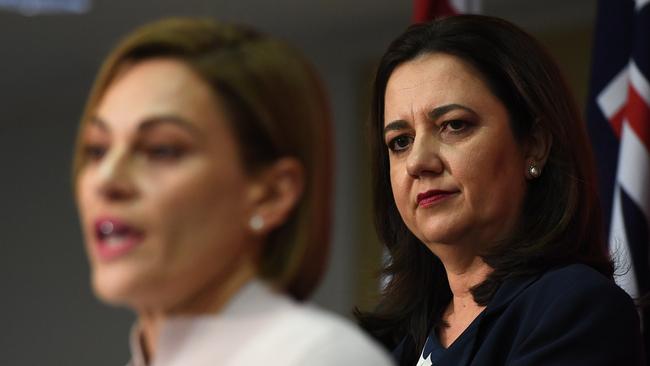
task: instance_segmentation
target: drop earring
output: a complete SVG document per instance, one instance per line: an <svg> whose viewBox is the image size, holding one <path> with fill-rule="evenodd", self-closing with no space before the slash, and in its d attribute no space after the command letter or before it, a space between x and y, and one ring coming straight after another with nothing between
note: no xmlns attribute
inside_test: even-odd
<svg viewBox="0 0 650 366"><path fill-rule="evenodd" d="M249 226L251 230L256 231L256 232L261 230L264 226L264 221L262 217L258 214L252 216L249 222Z"/></svg>

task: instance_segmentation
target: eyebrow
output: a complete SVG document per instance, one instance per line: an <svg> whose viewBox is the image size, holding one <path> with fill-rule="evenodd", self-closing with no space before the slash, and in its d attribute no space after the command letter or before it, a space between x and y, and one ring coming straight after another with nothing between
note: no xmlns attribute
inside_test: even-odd
<svg viewBox="0 0 650 366"><path fill-rule="evenodd" d="M461 109L476 115L476 112L470 108L459 104L454 103L437 107L428 112L427 116L429 120L435 120L448 113L454 110ZM408 128L409 124L406 120L396 120L389 123L384 127L383 132L384 135L391 131L402 130Z"/></svg>
<svg viewBox="0 0 650 366"><path fill-rule="evenodd" d="M96 116L91 116L88 122L88 123L97 127L101 129L102 130L107 131L108 129L107 124L100 118Z"/></svg>
<svg viewBox="0 0 650 366"><path fill-rule="evenodd" d="M200 131L191 123L182 117L175 115L155 115L157 116L148 117L138 125L138 132L144 132L152 129L160 125L167 124L172 124L181 128L196 136L201 136ZM89 123L94 125L105 131L109 130L108 124L104 120L97 116L90 117Z"/></svg>

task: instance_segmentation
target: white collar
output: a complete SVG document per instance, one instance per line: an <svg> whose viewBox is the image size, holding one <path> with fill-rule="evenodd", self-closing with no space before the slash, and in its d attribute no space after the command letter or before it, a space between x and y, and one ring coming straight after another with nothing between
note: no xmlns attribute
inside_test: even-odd
<svg viewBox="0 0 650 366"><path fill-rule="evenodd" d="M273 314L288 307L292 308L297 305L288 297L275 292L266 284L260 280L256 279L250 281L239 290L220 312L213 314L205 314L194 316L183 316L170 318L166 320L162 327L157 344L157 353L152 366L163 366L181 364L191 364L196 360L195 365L211 356L215 361L226 359L233 355L245 345L249 335L262 329L274 319ZM130 366L146 366L140 340L141 330L136 323L131 329L130 342L132 358Z"/></svg>

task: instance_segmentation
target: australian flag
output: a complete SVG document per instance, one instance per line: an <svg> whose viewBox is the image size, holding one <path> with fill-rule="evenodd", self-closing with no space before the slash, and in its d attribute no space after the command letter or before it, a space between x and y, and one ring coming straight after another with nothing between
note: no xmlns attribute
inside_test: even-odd
<svg viewBox="0 0 650 366"><path fill-rule="evenodd" d="M616 280L634 299L650 293L650 83L650 0L599 0L595 35L587 118L594 151L597 160L601 198L607 221L610 251L616 264ZM650 352L650 312L647 308L642 316L646 350Z"/></svg>

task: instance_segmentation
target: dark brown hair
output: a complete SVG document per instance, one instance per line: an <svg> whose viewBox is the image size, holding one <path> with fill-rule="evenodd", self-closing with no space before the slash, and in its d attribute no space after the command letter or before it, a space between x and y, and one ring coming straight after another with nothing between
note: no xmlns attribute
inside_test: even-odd
<svg viewBox="0 0 650 366"><path fill-rule="evenodd" d="M177 59L188 65L197 75L211 86L214 92L225 104L245 167L250 174L283 156L293 156L301 162L305 170L305 188L300 201L287 221L270 235L263 250L259 271L260 275L297 299L303 299L311 293L325 270L329 245L331 186L330 114L324 91L314 71L299 53L284 43L259 33L247 27L222 24L206 19L179 19L159 21L142 27L125 38L108 56L96 79L81 121L75 157L73 174L75 178L85 162L79 150L82 131L107 89L123 67L148 59L166 57Z"/></svg>
<svg viewBox="0 0 650 366"><path fill-rule="evenodd" d="M522 142L529 138L535 129L549 135L553 143L541 177L529 182L522 212L515 232L505 242L493 243L483 258L493 271L484 282L471 290L477 304L487 304L501 283L508 278L539 273L553 266L578 262L585 263L611 278L613 269L605 245L600 207L597 195L594 164L584 124L558 67L536 40L510 23L492 16L462 15L411 26L391 44L381 60L374 83L370 127L373 164L373 178L376 228L380 239L389 251L391 259L383 271L389 278L378 307L374 313L358 315L363 326L389 347L394 347L400 340L405 340L403 365L414 364L431 328L440 325L442 312L452 297L442 263L407 229L395 205L390 182L388 152L383 139L385 89L390 76L397 66L425 54L442 53L454 56L476 68L491 91L508 109L511 128L517 140Z"/></svg>

